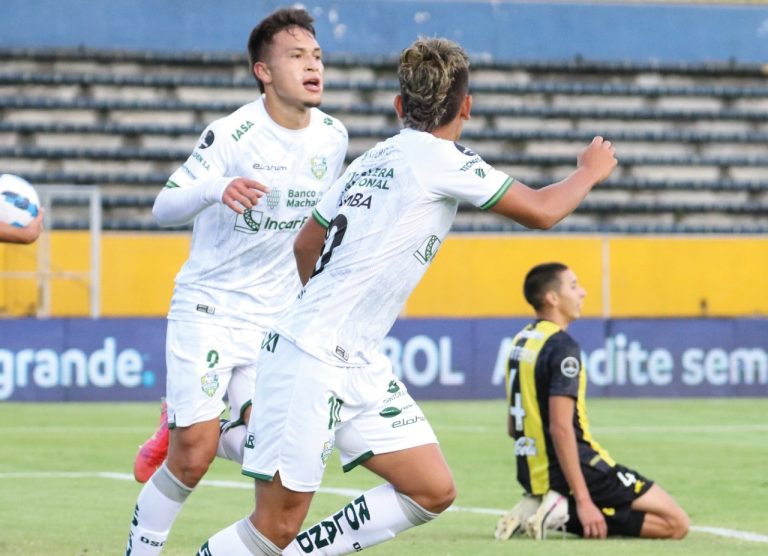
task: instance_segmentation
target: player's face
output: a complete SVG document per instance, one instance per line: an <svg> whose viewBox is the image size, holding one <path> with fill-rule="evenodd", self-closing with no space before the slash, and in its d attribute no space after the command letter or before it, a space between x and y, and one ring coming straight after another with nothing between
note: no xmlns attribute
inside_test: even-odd
<svg viewBox="0 0 768 556"><path fill-rule="evenodd" d="M274 36L265 61L256 64L263 64L264 74L262 80L272 92L276 100L289 106L304 108L314 107L320 105L323 89L323 74L324 68L319 45L314 37L307 30L297 27L281 30Z"/></svg>
<svg viewBox="0 0 768 556"><path fill-rule="evenodd" d="M580 317L583 301L586 295L586 291L579 283L576 275L571 269L567 269L560 274L561 284L558 294L559 300L559 309L562 315L568 322L572 322Z"/></svg>

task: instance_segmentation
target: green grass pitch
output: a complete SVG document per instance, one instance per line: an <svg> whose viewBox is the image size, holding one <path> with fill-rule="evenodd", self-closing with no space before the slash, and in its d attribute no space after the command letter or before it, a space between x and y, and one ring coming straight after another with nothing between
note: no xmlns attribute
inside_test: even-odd
<svg viewBox="0 0 768 556"><path fill-rule="evenodd" d="M614 458L652 478L672 494L690 514L695 528L683 542L613 539L603 542L553 536L542 543L523 538L498 543L491 537L498 511L513 506L521 492L516 482L511 441L505 435L504 401L422 402L455 475L459 493L454 509L431 523L407 532L393 541L366 551L370 554L407 556L524 555L554 554L583 555L768 555L768 399L711 399L667 400L591 399L588 404L593 433ZM0 403L0 555L91 556L122 554L139 485L128 479L137 447L155 428L159 403L65 404ZM204 484L192 495L176 522L164 554L192 556L207 537L250 512L253 501L251 483L232 462L217 461L205 479L228 482L224 485ZM362 468L343 475L336 459L330 461L323 487L365 490L381 481ZM314 522L341 506L349 497L322 491L316 495L308 520ZM708 527L753 534L753 541L713 534Z"/></svg>

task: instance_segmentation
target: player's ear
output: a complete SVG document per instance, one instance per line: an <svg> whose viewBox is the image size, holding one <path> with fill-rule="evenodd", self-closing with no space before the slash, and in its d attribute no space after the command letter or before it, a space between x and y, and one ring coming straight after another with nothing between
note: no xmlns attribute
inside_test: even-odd
<svg viewBox="0 0 768 556"><path fill-rule="evenodd" d="M471 94L467 94L464 98L460 107L460 116L462 120L469 120L471 117L471 110L473 102Z"/></svg>
<svg viewBox="0 0 768 556"><path fill-rule="evenodd" d="M559 302L559 296L557 292L553 290L550 290L545 293L544 298L545 302L549 305L554 307L558 306Z"/></svg>
<svg viewBox="0 0 768 556"><path fill-rule="evenodd" d="M393 104L396 112L399 119L404 119L403 101L401 95L397 94L394 99L394 103Z"/></svg>
<svg viewBox="0 0 768 556"><path fill-rule="evenodd" d="M253 66L253 72L254 76L260 80L263 84L271 83L271 73L269 68L266 63L262 62L255 62Z"/></svg>

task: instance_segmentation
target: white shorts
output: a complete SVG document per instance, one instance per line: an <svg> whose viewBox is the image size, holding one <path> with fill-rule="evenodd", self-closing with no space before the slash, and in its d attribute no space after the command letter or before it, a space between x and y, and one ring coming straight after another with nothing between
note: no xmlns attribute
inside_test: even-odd
<svg viewBox="0 0 768 556"><path fill-rule="evenodd" d="M224 395L228 397L231 420L238 420L251 402L256 371L255 362L259 354L264 330L231 328L203 323L169 320L167 325L166 354L167 375L166 380L166 401L168 409L169 428L183 427L217 418L225 410Z"/></svg>
<svg viewBox="0 0 768 556"><path fill-rule="evenodd" d="M376 363L363 367L339 367L328 364L303 351L286 338L271 336L271 331L266 337L261 354L244 453L243 474L262 480L271 480L278 471L283 485L294 491L313 492L319 488L327 461L334 447L338 447L343 468L346 472L374 455L436 443L437 439L427 420L402 383L394 376L388 359L383 355Z"/></svg>

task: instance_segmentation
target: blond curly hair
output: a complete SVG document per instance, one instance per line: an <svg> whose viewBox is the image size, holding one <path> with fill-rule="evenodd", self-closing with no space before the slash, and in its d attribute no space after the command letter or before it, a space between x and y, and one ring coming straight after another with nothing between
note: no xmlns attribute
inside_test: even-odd
<svg viewBox="0 0 768 556"><path fill-rule="evenodd" d="M398 76L404 114L404 123L406 127L429 132L449 122L455 117L468 90L469 60L465 50L455 42L442 38L429 38L421 37L409 47L401 52L398 70Z"/></svg>

